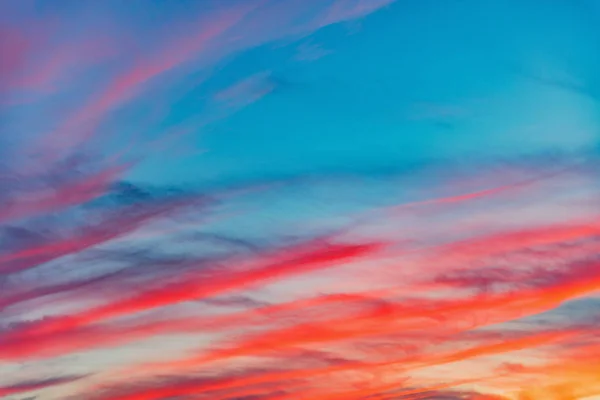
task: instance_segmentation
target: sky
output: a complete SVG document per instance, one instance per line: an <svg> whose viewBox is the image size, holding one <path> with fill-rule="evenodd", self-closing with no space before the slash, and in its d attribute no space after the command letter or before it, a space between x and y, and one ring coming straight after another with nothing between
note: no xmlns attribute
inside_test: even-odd
<svg viewBox="0 0 600 400"><path fill-rule="evenodd" d="M590 0L71 0L0 0L0 398L10 400L409 400L599 400L600 210L600 81L597 76L600 59L600 3Z"/></svg>

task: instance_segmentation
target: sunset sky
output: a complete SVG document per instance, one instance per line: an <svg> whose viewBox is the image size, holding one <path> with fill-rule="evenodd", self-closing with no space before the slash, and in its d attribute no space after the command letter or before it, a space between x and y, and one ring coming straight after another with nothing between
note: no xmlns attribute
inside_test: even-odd
<svg viewBox="0 0 600 400"><path fill-rule="evenodd" d="M600 400L600 78L600 1L581 0L0 0L0 399L13 400Z"/></svg>

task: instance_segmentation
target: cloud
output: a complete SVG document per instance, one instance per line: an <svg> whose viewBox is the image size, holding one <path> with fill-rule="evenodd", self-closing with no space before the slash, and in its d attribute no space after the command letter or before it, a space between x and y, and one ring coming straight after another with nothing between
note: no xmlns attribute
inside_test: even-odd
<svg viewBox="0 0 600 400"><path fill-rule="evenodd" d="M25 64L27 61L27 57L28 51L31 46L31 42L23 35L21 31L11 27L3 27L0 33L0 51L3 55L2 60L0 63L0 90L5 90L10 81Z"/></svg>
<svg viewBox="0 0 600 400"><path fill-rule="evenodd" d="M262 73L247 78L215 94L215 99L219 102L226 103L228 106L236 108L246 106L257 101L275 89L274 85L269 79L269 75Z"/></svg>
<svg viewBox="0 0 600 400"><path fill-rule="evenodd" d="M44 380L28 381L17 383L7 386L0 387L0 395L5 396L20 394L28 392L40 390L51 387L73 382L82 378L81 376L67 376L65 377L61 377L45 379Z"/></svg>
<svg viewBox="0 0 600 400"><path fill-rule="evenodd" d="M361 223L330 237L318 237L274 248L259 246L218 259L186 258L161 265L159 253L92 248L101 244L118 243L131 232L191 204L200 211L206 195L179 194L162 200L152 190L120 185L126 193L118 199L110 196L87 209L106 216L95 225L78 227L73 236L55 237L46 235L29 237L26 230L8 229L5 234L18 236L11 244L20 248L3 256L3 268L15 274L68 255L79 255L93 263L109 259L127 261L128 268L36 287L13 285L20 289L3 297L5 308L46 296L63 295L62 302L72 303L83 295L97 298L100 304L31 322L11 325L1 333L0 357L6 361L17 362L71 355L83 356L96 348L111 351L123 345L153 338L164 340L174 334L194 335L211 333L224 340L220 345L194 349L184 358L134 365L122 372L126 376L147 378L164 374L186 374L245 359L282 358L307 366L289 372L278 368L232 381L198 385L194 390L201 394L208 390L232 391L241 397L283 391L279 396L296 396L299 389L317 398L345 398L349 395L405 396L434 390L434 383L411 375L411 371L479 360L524 351L540 351L584 334L587 327L566 325L519 332L491 327L550 310L569 300L597 291L597 261L590 257L599 232L592 220L570 220L548 225L501 228L499 232L484 234L472 230L467 236L450 234L441 242L432 242L424 253L420 244L369 241L365 235L358 244L335 241L369 221L363 218ZM414 273L402 268L408 280L388 281L387 288L360 293L318 294L311 298L267 302L254 300L253 291L297 278L339 270L340 277L353 265L379 265L370 275L386 273L390 258L398 266L407 255L418 263ZM505 194L504 189L489 189L483 196L457 195L457 201L424 201L403 210L397 206L380 209L379 214L398 221L418 211L427 219L432 215L447 215L454 225L456 209L475 202L490 204ZM549 257L561 257L561 268L509 269L494 266L500 259L525 253L534 264ZM192 316L183 311L187 303L204 298L201 309L212 310L220 305L210 300L225 294L245 296L243 303L226 302L222 315ZM298 349L313 348L332 353L314 365ZM169 384L159 390L175 395L192 388L192 383ZM184 314L144 315L138 313L178 306ZM525 191L517 190L510 196L527 197L544 187L534 185ZM505 286L502 290L478 293L485 282ZM320 389L317 382L335 377L331 392ZM350 391L344 376L351 371L358 374ZM393 372L407 380L405 385L397 379L387 382L384 378ZM130 396L153 399L156 394L141 394L139 387ZM430 289L449 291L446 296L431 296ZM459 386L459 377L443 385ZM373 375L383 382L367 385ZM251 325L256 333L242 334ZM568 247L588 241L586 246ZM151 393L161 393L153 386Z"/></svg>
<svg viewBox="0 0 600 400"><path fill-rule="evenodd" d="M92 94L53 128L43 133L37 143L32 144L34 151L44 157L44 164L53 163L95 139L108 119L118 110L152 89L152 83L187 64L201 62L200 68L205 68L232 54L289 36L309 33L328 25L364 16L392 2L382 1L365 3L353 1L334 1L330 10L314 1L305 2L299 10L292 7L281 9L273 1L254 0L244 2L236 1L226 6L213 7L199 13L197 18L176 29L177 34L165 35L168 39L160 41L151 51L132 55L129 47L116 41L101 40L91 35L83 40L60 44L47 60L31 69L28 76L21 78L25 86L34 86L41 89L56 81L58 76L69 67L74 66L82 70L89 63L90 57L84 57L82 52L76 49L84 48L86 53L96 49L91 55L91 60L102 60L104 54L122 54L125 61L102 85L99 91ZM252 32L249 28L257 23L278 26L276 21L295 17L294 12L301 14L310 11L328 14L316 24L309 22L298 26L293 24L283 29L269 29L239 38L235 32L242 30ZM4 62L5 76L15 73L17 64L30 65L24 56L28 52L25 45L17 45L15 40L3 40L12 46L4 52L11 55ZM269 91L267 86L251 94L245 93L250 99L236 105L241 106L251 103ZM61 82L61 90L66 91L79 83L71 77L71 81ZM248 85L257 78L251 76L238 89ZM276 14L274 19L263 19L263 15ZM222 98L223 92L216 96Z"/></svg>

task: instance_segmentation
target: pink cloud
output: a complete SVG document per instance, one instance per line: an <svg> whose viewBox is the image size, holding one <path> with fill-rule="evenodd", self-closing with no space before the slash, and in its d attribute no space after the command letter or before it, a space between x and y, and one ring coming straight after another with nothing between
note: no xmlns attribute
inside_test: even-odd
<svg viewBox="0 0 600 400"><path fill-rule="evenodd" d="M201 29L192 35L180 37L149 57L139 58L127 69L112 79L101 93L94 97L71 117L57 128L48 140L68 143L73 146L84 141L91 135L95 134L97 125L106 114L139 94L145 84L185 63L203 55L211 59L209 52L226 54L227 50L240 49L234 44L227 44L226 33L242 23L252 23L253 19L246 20L254 11L257 18L275 5L266 1L254 1L217 11L209 17L200 19ZM392 2L392 0L379 0L374 2L352 1L338 1L320 22L315 26L309 24L300 29L309 32L327 25L364 16ZM256 37L243 38L243 47L254 46L265 40L273 40L291 33L285 30L270 33L268 37ZM63 57L70 57L66 55L56 57L47 72L48 76L40 76L32 78L41 81L48 81L58 74L58 66L63 64ZM289 6L279 11L289 13ZM283 14L277 18L286 18ZM218 47L225 45L225 49Z"/></svg>
<svg viewBox="0 0 600 400"><path fill-rule="evenodd" d="M241 21L256 8L257 2L226 10L201 21L201 29L194 34L169 44L148 58L139 58L127 69L115 76L101 93L93 98L43 140L42 148L54 148L52 158L57 157L70 149L83 143L96 134L98 125L108 113L132 98L138 94L145 84L200 55L216 44L215 40ZM56 148L55 143L62 143L63 150L60 145Z"/></svg>
<svg viewBox="0 0 600 400"><path fill-rule="evenodd" d="M3 90L5 86L9 84L16 74L23 68L27 61L32 47L32 43L30 39L26 37L22 31L10 28L0 28L0 53L2 56L0 59L0 90Z"/></svg>

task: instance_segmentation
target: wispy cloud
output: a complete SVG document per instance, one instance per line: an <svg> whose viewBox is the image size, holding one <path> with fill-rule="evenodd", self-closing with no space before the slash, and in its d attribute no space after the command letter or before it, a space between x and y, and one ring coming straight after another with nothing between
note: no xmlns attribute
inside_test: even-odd
<svg viewBox="0 0 600 400"><path fill-rule="evenodd" d="M218 260L214 266L202 271L189 269L195 261L186 261L169 283L136 289L120 279L120 274L90 280L87 290L103 292L102 286L122 286L131 293L123 298L104 298L103 304L67 315L16 325L4 331L0 353L5 360L22 361L44 358L121 345L156 336L166 338L173 334L197 335L211 332L225 339L222 346L195 350L195 355L133 366L125 372L128 376L183 375L248 357L286 358L294 361L290 370L274 368L268 361L259 374L249 371L232 379L218 378L214 381L187 379L157 383L150 379L148 388L129 389L116 387L110 390L109 398L130 399L156 399L187 393L235 393L237 397L277 392L274 398L292 398L306 392L312 398L344 398L349 395L395 397L460 386L460 373L442 388L410 372L457 363L472 363L482 358L551 347L586 334L581 325L548 327L540 331L514 331L495 328L500 324L547 311L568 300L592 293L598 289L598 262L593 259L593 246L561 253L562 268L538 265L543 260L554 256L566 245L596 239L600 231L593 223L567 221L561 224L523 229L509 229L499 233L450 241L435 245L425 252L419 246L386 252L380 245L362 244L335 245L322 238L244 259ZM383 288L362 293L318 294L314 297L270 304L245 303L244 310L204 317L190 316L112 321L116 317L133 316L140 312L230 293L242 293L267 284L278 284L296 276L325 272L330 266L382 263L377 273L385 273L391 256L394 265L402 265L408 255L418 264L411 281L392 283ZM518 276L518 271L491 269L486 282L486 270L500 259L526 251L535 269ZM72 287L66 284L28 293L29 298L65 291L70 302L76 299L69 294L79 284L74 281ZM324 348L333 355L323 360L309 361L298 349ZM484 282L500 285L498 290L481 292ZM328 378L331 389L323 390L318 382ZM259 332L236 335L250 325ZM455 203L441 213L451 213L462 203ZM354 389L334 390L333 382L341 388L353 383ZM462 202L482 201L477 197L464 196ZM429 292L434 286L439 293L448 292L445 298ZM401 380L388 381L391 373L405 377ZM107 231L122 232L121 227L107 225ZM400 218L394 206L389 217ZM351 371L357 379L342 378ZM72 252L77 254L85 248L73 247ZM371 383L375 375L382 383ZM404 272L409 278L414 267ZM410 285L424 285L420 291ZM468 278L467 272L473 272L475 279ZM377 257L373 250L385 251ZM142 269L135 274L149 274ZM490 377L475 379L483 382ZM344 353L346 361L338 359Z"/></svg>

